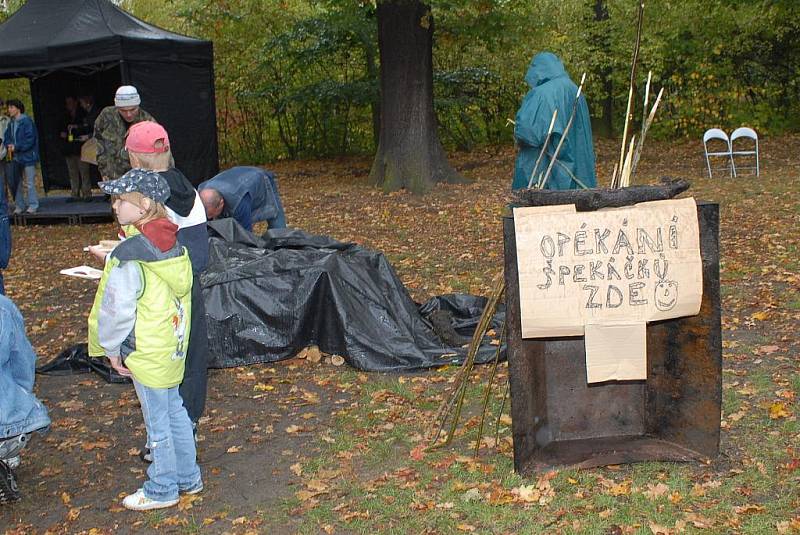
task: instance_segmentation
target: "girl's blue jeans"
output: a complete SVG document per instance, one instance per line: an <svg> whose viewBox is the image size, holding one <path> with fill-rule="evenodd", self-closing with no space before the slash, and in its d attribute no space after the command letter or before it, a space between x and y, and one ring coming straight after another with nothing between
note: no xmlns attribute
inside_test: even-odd
<svg viewBox="0 0 800 535"><path fill-rule="evenodd" d="M147 471L148 478L143 487L145 496L156 501L167 501L177 499L179 491L190 491L203 486L200 470L196 460L196 451L192 425L178 391L178 386L164 389L148 387L134 380L134 385L141 407L147 432L147 444L152 456L152 462Z"/></svg>

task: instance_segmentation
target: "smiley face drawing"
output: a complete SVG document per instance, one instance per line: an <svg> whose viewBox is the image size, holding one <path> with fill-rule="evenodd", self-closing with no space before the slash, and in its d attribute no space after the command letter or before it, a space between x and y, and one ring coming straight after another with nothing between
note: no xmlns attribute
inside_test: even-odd
<svg viewBox="0 0 800 535"><path fill-rule="evenodd" d="M669 311L676 306L678 295L678 284L676 281L668 280L660 280L656 285L654 295L655 306L661 311Z"/></svg>

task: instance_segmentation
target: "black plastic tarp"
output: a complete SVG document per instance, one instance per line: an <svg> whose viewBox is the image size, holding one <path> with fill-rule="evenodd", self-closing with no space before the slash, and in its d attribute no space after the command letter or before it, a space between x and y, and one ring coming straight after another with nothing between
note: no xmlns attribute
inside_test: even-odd
<svg viewBox="0 0 800 535"><path fill-rule="evenodd" d="M269 230L261 239L245 231L231 219L210 222L210 264L201 279L205 301L212 367L228 367L275 361L292 357L307 346L317 345L323 352L340 355L353 367L369 371L408 371L461 362L467 353L463 346L449 346L437 335L429 318L435 311L443 311L452 319L451 325L465 342L472 334L487 300L482 297L455 294L432 299L420 306L415 303L383 254L355 245L291 229ZM485 363L494 358L497 348L487 335L476 360ZM503 310L493 317L493 327L497 333L505 317Z"/></svg>
<svg viewBox="0 0 800 535"><path fill-rule="evenodd" d="M35 119L40 138L44 190L70 186L58 136L64 116L64 95L83 93L93 94L99 106L112 104L115 87L130 83L139 89L143 107L162 123L170 134L172 150L178 166L195 185L218 173L218 156L212 43L166 31L137 19L106 0L30 0L0 26L0 78L26 77L30 79Z"/></svg>

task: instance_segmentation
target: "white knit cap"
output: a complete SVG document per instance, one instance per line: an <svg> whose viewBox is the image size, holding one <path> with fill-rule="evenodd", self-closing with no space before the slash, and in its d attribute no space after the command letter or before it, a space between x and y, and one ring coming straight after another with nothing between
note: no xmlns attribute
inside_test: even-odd
<svg viewBox="0 0 800 535"><path fill-rule="evenodd" d="M134 86L125 85L118 88L115 95L115 106L121 108L139 106L141 102L141 100L137 90Z"/></svg>

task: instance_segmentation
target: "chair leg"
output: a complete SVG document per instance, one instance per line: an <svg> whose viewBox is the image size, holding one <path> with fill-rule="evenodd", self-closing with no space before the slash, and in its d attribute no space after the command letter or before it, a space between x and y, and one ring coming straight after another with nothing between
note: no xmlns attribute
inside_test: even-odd
<svg viewBox="0 0 800 535"><path fill-rule="evenodd" d="M756 176L759 177L760 175L759 153L758 148L758 142L756 139L756 151L755 155L756 161Z"/></svg>
<svg viewBox="0 0 800 535"><path fill-rule="evenodd" d="M733 178L737 178L737 175L733 155L731 152L730 156L731 174L732 179Z"/></svg>
<svg viewBox="0 0 800 535"><path fill-rule="evenodd" d="M705 155L706 158L707 166L709 177L709 178L713 178L710 163L709 157L707 153L707 151Z"/></svg>

